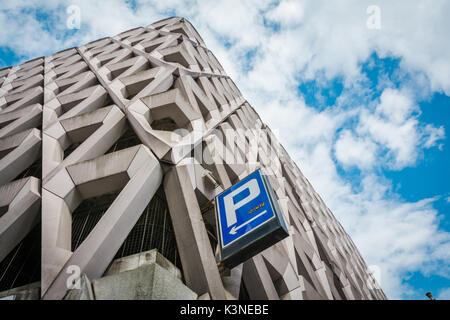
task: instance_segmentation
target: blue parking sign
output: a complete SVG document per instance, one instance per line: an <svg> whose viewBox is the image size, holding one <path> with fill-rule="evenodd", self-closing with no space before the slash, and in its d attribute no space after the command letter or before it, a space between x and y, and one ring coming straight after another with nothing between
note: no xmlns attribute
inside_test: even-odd
<svg viewBox="0 0 450 320"><path fill-rule="evenodd" d="M216 215L218 223L218 233L220 246L221 260L229 267L234 266L272 245L288 235L281 212L278 206L276 197L271 187L267 176L263 175L260 170L257 170L228 189L216 197Z"/></svg>

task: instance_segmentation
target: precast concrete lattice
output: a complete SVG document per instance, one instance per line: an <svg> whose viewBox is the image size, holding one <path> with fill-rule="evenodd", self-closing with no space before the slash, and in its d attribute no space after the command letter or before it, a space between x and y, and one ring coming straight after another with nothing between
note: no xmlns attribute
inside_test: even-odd
<svg viewBox="0 0 450 320"><path fill-rule="evenodd" d="M386 298L350 238L276 138L244 97L192 25L186 19L175 17L134 29L0 71L0 262L9 258L34 228L41 229L40 296L44 299L64 299L71 266L77 266L85 278L93 280L103 276L126 238L157 191L163 189L175 237L185 285L199 296L207 293L211 299L237 299L245 294L249 299L382 299ZM290 236L231 270L218 268L213 198L232 184L260 167L268 174L289 230ZM72 216L82 201L112 193L116 197L89 233L75 249L72 243ZM130 130L138 137L136 145L117 148L117 142ZM0 264L0 279L10 271ZM15 287L11 281L3 290Z"/></svg>

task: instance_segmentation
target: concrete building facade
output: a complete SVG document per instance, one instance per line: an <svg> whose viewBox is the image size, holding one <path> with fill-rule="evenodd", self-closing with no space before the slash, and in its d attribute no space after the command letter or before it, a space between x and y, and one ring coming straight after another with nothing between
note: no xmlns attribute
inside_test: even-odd
<svg viewBox="0 0 450 320"><path fill-rule="evenodd" d="M23 299L379 299L386 298L350 238L306 178L223 69L191 23L182 18L170 18L44 57L0 71L0 298ZM290 236L229 271L218 262L214 197L260 167L267 173L288 227Z"/></svg>

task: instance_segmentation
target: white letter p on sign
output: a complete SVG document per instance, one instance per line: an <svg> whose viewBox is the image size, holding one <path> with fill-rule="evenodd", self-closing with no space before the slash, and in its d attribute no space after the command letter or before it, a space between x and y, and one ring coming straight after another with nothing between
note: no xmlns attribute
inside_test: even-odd
<svg viewBox="0 0 450 320"><path fill-rule="evenodd" d="M240 208L249 202L257 197L260 193L260 189L258 183L256 179L251 179L243 185L231 192L223 198L226 217L227 223L227 227L229 227L237 222L236 210ZM247 189L249 190L249 195L236 203L234 203L234 197L242 192Z"/></svg>

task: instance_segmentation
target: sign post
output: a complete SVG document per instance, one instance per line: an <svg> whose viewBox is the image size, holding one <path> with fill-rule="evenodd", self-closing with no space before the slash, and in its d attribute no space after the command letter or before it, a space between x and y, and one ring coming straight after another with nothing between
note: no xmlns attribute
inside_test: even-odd
<svg viewBox="0 0 450 320"><path fill-rule="evenodd" d="M232 268L276 243L289 235L280 209L274 192L270 184L268 177L261 172L261 170L257 170L217 196L215 200L216 216L221 260L227 268Z"/></svg>

